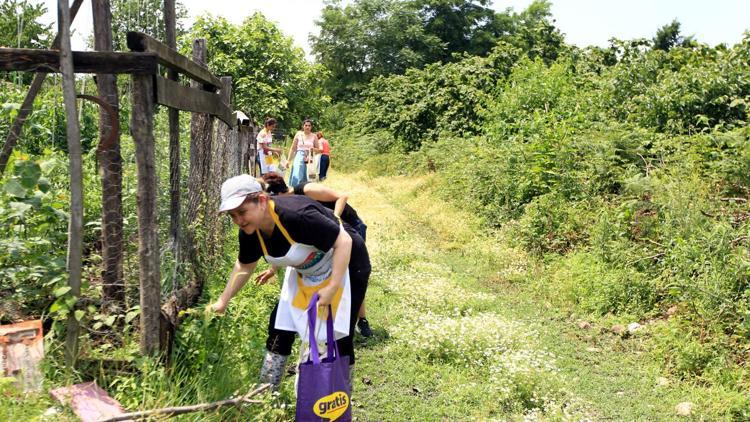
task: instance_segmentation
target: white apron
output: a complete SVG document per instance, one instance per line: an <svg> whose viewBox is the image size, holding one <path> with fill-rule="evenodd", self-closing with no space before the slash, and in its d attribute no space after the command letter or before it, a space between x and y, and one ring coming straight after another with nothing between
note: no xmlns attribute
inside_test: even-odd
<svg viewBox="0 0 750 422"><path fill-rule="evenodd" d="M299 334L303 342L308 342L307 327L307 314L306 309L310 299L315 292L328 284L332 271L333 248L326 252L321 251L313 246L295 242L281 224L275 209L274 201L269 201L269 209L277 227L282 233L290 245L289 251L282 257L270 257L261 234L256 230L266 261L276 267L287 266L279 301L275 323L275 328L280 330L295 331ZM342 283L332 302L332 306L334 314L334 332L337 340L349 335L351 304L351 291L348 268L346 269ZM326 340L325 320L327 313L319 309L315 335L317 341L324 344Z"/></svg>

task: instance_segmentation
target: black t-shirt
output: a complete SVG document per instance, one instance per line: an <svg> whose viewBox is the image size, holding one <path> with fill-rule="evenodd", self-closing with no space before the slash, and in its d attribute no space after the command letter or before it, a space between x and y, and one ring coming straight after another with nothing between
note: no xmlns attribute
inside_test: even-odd
<svg viewBox="0 0 750 422"><path fill-rule="evenodd" d="M320 203L305 196L290 195L274 197L275 211L282 225L295 242L311 245L322 251L329 251L334 244L338 236L340 229L339 223L332 211L324 207ZM255 262L263 256L263 251L256 233L248 234L239 229L239 251L238 260L242 263L247 264ZM369 258L363 239L347 224L343 226L352 238L352 249L349 266L350 270L370 268ZM275 227L270 238L263 237L268 252L271 256L278 257L284 256L291 246L279 228Z"/></svg>
<svg viewBox="0 0 750 422"><path fill-rule="evenodd" d="M345 206L341 216L342 221L350 225L355 226L359 223L360 219L357 214L356 210L347 203ZM304 191L304 187L309 182L302 182L294 187L294 195L305 195ZM336 201L317 201L323 204L327 208L331 210L335 210Z"/></svg>

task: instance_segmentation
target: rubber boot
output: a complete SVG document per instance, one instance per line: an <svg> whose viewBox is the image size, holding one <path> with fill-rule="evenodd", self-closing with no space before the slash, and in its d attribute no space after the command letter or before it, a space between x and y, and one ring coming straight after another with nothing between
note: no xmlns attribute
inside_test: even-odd
<svg viewBox="0 0 750 422"><path fill-rule="evenodd" d="M281 355L273 352L267 351L260 371L260 383L266 383L271 384L273 391L278 391L284 372L286 363L288 356Z"/></svg>

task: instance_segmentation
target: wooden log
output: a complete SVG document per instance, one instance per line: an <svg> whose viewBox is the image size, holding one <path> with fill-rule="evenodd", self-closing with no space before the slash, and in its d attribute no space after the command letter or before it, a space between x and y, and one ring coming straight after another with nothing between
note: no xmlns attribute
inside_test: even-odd
<svg viewBox="0 0 750 422"><path fill-rule="evenodd" d="M101 234L102 248L102 303L105 312L119 313L125 310L125 286L123 276L123 227L122 204L122 158L120 152L119 99L116 83L116 76L111 74L96 74L96 81L99 97L104 103L99 112L99 145L96 151L99 170L102 186L102 230ZM113 46L111 22L112 18L110 0L92 0L92 9L94 32L94 48L98 51L112 52ZM112 116L108 115L106 107L111 108Z"/></svg>
<svg viewBox="0 0 750 422"><path fill-rule="evenodd" d="M98 421L101 422L114 422L132 420L140 420L148 417L152 417L160 419L188 413L211 411L222 407L231 406L239 406L249 404L260 404L264 402L257 400L252 400L253 397L270 388L270 384L262 384L242 396L234 398L214 402L195 405L174 407L149 410L123 414Z"/></svg>
<svg viewBox="0 0 750 422"><path fill-rule="evenodd" d="M157 56L153 53L113 52L105 52L77 51L72 53L74 73L120 74L155 74L157 70ZM0 48L0 71L31 71L49 73L59 73L60 51L55 50Z"/></svg>
<svg viewBox="0 0 750 422"><path fill-rule="evenodd" d="M74 73L70 37L70 12L67 0L58 0L58 18L60 41L59 65L62 75L63 94L66 116L66 130L69 159L70 189L70 215L68 237L67 265L70 294L77 299L80 297L82 270L83 214L83 190L82 149L80 141L80 130L76 108L75 77ZM74 367L78 352L78 343L79 325L72 309L68 317L64 355L66 362L70 367Z"/></svg>
<svg viewBox="0 0 750 422"><path fill-rule="evenodd" d="M160 265L157 218L157 176L155 162L155 145L153 133L154 106L153 99L153 76L132 75L132 86L131 132L135 145L138 184L137 193L139 232L141 331L141 350L144 355L152 355L160 351L160 301L161 297L160 274Z"/></svg>
<svg viewBox="0 0 750 422"><path fill-rule="evenodd" d="M209 86L207 88L214 91L220 88L221 84L220 80L209 71L205 64L205 60L199 63L189 59L166 45L145 34L137 32L128 32L127 37L127 45L133 51L149 52L156 53L160 64L184 74L197 81Z"/></svg>
<svg viewBox="0 0 750 422"><path fill-rule="evenodd" d="M0 153L0 175L3 174L10 156L20 134L23 125L27 117L31 113L34 101L39 92L46 77L46 73L36 73L27 94L23 101L21 106L8 134L6 140ZM70 20L73 21L83 1L84 0L75 0L70 9ZM52 49L58 49L60 42L60 34L58 33L52 43Z"/></svg>
<svg viewBox="0 0 750 422"><path fill-rule="evenodd" d="M210 114L217 117L232 127L236 124L236 120L230 109L222 100L221 95L181 85L177 82L158 76L156 78L156 103L176 109L190 112Z"/></svg>

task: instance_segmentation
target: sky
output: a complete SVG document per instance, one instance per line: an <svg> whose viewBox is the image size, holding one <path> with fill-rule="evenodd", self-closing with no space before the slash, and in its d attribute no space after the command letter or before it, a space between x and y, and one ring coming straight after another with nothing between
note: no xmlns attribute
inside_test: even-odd
<svg viewBox="0 0 750 422"><path fill-rule="evenodd" d="M658 28L676 19L681 23L683 35L693 35L699 41L714 45L720 43L735 44L742 39L743 32L750 29L750 1L746 0L573 0L552 0L552 13L556 26L565 34L567 42L583 47L590 45L606 46L610 38L630 39L635 38L652 38ZM323 4L323 0L181 0L188 12L188 20L184 26L189 27L195 17L207 13L225 17L235 23L239 23L246 17L258 11L277 24L281 31L294 39L296 45L304 49L311 60L308 35L319 31L314 22L319 17ZM74 35L72 40L73 50L86 50L85 39L92 33L92 22L90 1L85 1L73 24ZM532 0L494 0L493 9L501 11L509 7L520 12L530 4ZM57 0L36 0L47 5L46 23L56 22Z"/></svg>

